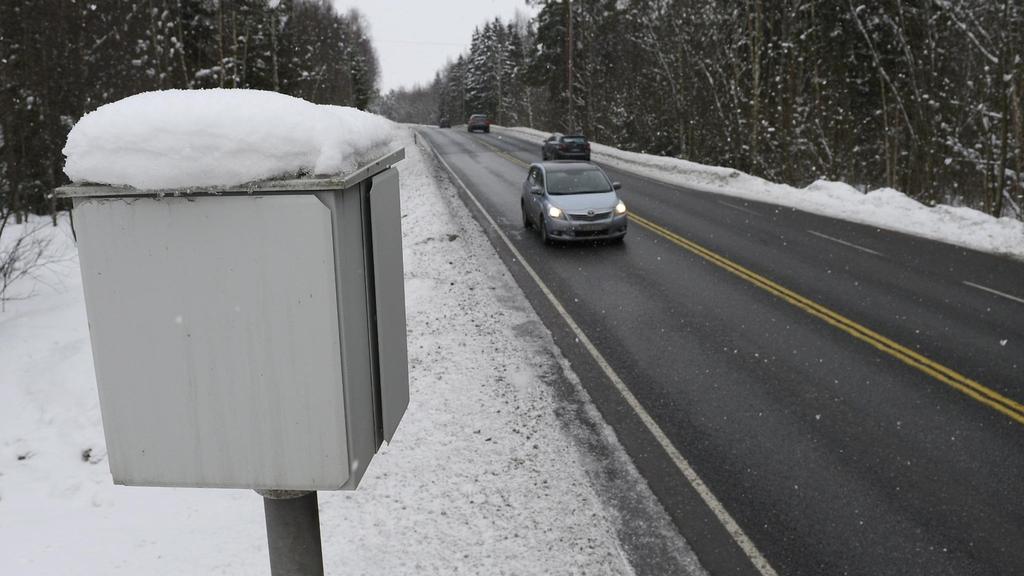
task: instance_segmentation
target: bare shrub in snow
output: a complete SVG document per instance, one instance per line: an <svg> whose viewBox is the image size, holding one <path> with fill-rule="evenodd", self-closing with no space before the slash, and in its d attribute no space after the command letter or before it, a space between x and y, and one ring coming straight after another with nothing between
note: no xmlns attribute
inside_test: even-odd
<svg viewBox="0 0 1024 576"><path fill-rule="evenodd" d="M6 303L11 300L27 298L34 293L34 287L14 293L11 289L14 284L24 279L39 280L36 273L57 260L51 255L52 236L45 233L45 229L49 224L41 221L33 223L31 219L22 224L14 224L13 219L13 211L0 207L0 313L6 309Z"/></svg>

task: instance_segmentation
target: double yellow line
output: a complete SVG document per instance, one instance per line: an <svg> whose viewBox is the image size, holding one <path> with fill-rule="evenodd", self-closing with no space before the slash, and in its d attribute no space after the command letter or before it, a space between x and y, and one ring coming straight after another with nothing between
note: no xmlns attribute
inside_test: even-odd
<svg viewBox="0 0 1024 576"><path fill-rule="evenodd" d="M906 364L923 372L1024 425L1024 406L965 376L891 340L866 327L855 322L752 271L665 228L631 212L629 217L631 221L780 298Z"/></svg>
<svg viewBox="0 0 1024 576"><path fill-rule="evenodd" d="M1019 423L1024 425L1024 405L1017 402L971 379L873 331L734 262L712 251L630 211L629 217L631 221L753 284L910 366L946 384L979 402L996 410ZM528 163L480 139L482 144L514 163L526 166Z"/></svg>

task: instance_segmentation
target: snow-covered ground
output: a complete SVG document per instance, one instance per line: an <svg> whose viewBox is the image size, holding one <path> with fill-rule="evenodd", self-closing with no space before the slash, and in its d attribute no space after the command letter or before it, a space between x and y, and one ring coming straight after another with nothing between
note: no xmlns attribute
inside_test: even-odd
<svg viewBox="0 0 1024 576"><path fill-rule="evenodd" d="M549 384L552 379L572 379L544 327L453 190L438 179L432 164L402 131L408 158L398 166L401 173L409 339L411 403L393 442L374 459L357 492L320 493L325 562L329 574L631 574L624 550L630 538L657 538L690 573L701 571L684 543L670 527L607 428L598 422L588 433L555 414L564 403ZM248 491L113 487L107 467L80 277L67 219L48 231L64 261L47 268L30 299L10 302L0 316L0 575L257 574L269 573L261 497ZM645 501L643 534L624 534L622 519L603 491L595 470L607 465ZM607 447L601 456L583 447L585 435Z"/></svg>
<svg viewBox="0 0 1024 576"><path fill-rule="evenodd" d="M710 166L675 158L629 152L593 142L591 152L594 160L622 170L630 171L674 185L790 207L810 212L928 238L977 250L1024 259L1024 222L1007 217L996 218L971 208L943 205L928 207L891 188L883 188L864 193L845 183L819 180L803 189L772 182L729 168ZM551 134L526 127L494 127L496 133L520 136L539 145Z"/></svg>

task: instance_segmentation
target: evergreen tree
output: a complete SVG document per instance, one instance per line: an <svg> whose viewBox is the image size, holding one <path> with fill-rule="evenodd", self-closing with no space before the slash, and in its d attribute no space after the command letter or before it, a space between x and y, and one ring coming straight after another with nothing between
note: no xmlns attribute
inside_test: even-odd
<svg viewBox="0 0 1024 576"><path fill-rule="evenodd" d="M1024 9L1018 0L961 0L937 2L822 0L534 0L539 9L532 21L500 30L492 21L476 32L465 58L444 68L437 93L441 113L464 119L467 112L488 112L501 123L517 123L554 131L580 130L595 140L633 151L682 157L709 164L726 165L800 186L822 177L846 181L864 188L887 186L897 188L922 201L962 204L1021 218L1024 159Z"/></svg>
<svg viewBox="0 0 1024 576"><path fill-rule="evenodd" d="M29 211L51 213L57 208L51 189L64 183L62 150L69 130L82 115L104 104L143 91L173 88L252 88L279 91L323 103L368 107L376 96L379 68L365 25L357 11L339 15L328 0L115 0L87 3L62 0L13 0L0 3L0 210L10 210L20 216Z"/></svg>

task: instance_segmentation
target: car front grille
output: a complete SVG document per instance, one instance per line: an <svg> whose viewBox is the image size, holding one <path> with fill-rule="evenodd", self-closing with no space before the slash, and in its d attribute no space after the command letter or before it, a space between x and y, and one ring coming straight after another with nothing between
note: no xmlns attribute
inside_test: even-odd
<svg viewBox="0 0 1024 576"><path fill-rule="evenodd" d="M609 218L613 212L609 211L603 211L605 212L583 213L568 213L569 219L575 221L582 221L589 222L603 220Z"/></svg>
<svg viewBox="0 0 1024 576"><path fill-rule="evenodd" d="M609 231L607 230L596 230L592 231L574 231L573 236L577 238L581 238L600 237L608 235Z"/></svg>

